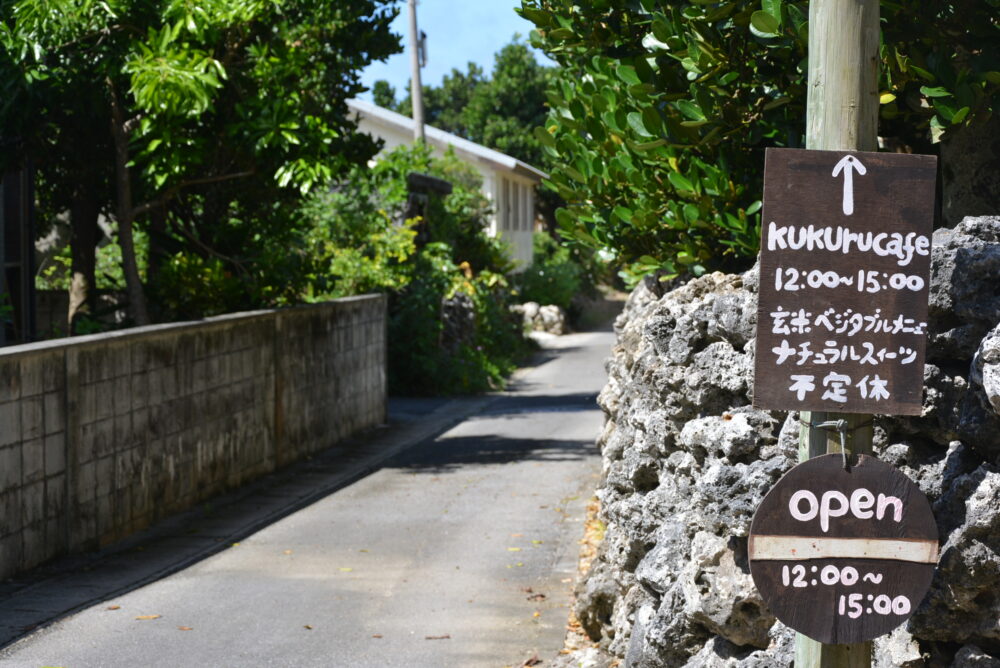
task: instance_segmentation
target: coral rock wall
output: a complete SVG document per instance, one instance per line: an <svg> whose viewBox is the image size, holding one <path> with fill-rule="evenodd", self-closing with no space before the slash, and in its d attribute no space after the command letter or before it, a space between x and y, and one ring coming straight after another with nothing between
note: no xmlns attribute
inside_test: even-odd
<svg viewBox="0 0 1000 668"><path fill-rule="evenodd" d="M757 277L753 270L742 275L707 274L657 298L645 285L635 289L616 325L618 341L608 365L609 381L598 400L608 416L602 437L603 477L599 494L608 531L599 555L578 593L576 612L587 633L627 667L791 665L793 634L768 612L750 578L746 553L747 535L754 510L766 492L795 462L799 415L751 408ZM1000 217L967 218L954 228L938 230L934 237L924 408L921 417L877 417L875 435L876 453L911 477L931 499L939 526L943 555L929 594L910 621L892 635L876 641L875 666L1000 666L1000 607Z"/></svg>

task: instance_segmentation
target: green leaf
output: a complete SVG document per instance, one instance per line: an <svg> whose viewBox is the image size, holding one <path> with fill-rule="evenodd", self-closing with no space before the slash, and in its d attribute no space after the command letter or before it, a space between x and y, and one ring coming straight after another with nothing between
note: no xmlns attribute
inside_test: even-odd
<svg viewBox="0 0 1000 668"><path fill-rule="evenodd" d="M762 9L776 20L780 27L781 22L781 16L782 0L762 0Z"/></svg>
<svg viewBox="0 0 1000 668"><path fill-rule="evenodd" d="M554 137L543 127L540 126L535 128L533 133L536 139L544 146L555 148L556 143Z"/></svg>
<svg viewBox="0 0 1000 668"><path fill-rule="evenodd" d="M567 28L557 28L557 29L546 31L546 37L553 40L562 41L570 40L576 37L576 33L572 30Z"/></svg>
<svg viewBox="0 0 1000 668"><path fill-rule="evenodd" d="M627 121L630 127L638 134L644 137L653 137L654 135L648 131L644 123L642 114L638 112L629 112L627 115Z"/></svg>
<svg viewBox="0 0 1000 668"><path fill-rule="evenodd" d="M633 211L626 207L618 205L614 207L614 213L623 221L627 223L632 221L633 215Z"/></svg>
<svg viewBox="0 0 1000 668"><path fill-rule="evenodd" d="M616 69L616 76L624 82L630 85L637 85L642 83L634 67L629 65L619 65Z"/></svg>
<svg viewBox="0 0 1000 668"><path fill-rule="evenodd" d="M700 106L690 101L681 99L677 101L677 105L682 114L694 121L705 121L706 117Z"/></svg>
<svg viewBox="0 0 1000 668"><path fill-rule="evenodd" d="M696 187L684 176L677 172L670 172L668 175L668 179L677 191L687 191L694 192Z"/></svg>
<svg viewBox="0 0 1000 668"><path fill-rule="evenodd" d="M607 127L616 132L621 133L623 130L618 122L615 114L610 112L605 112L601 114L602 120Z"/></svg>
<svg viewBox="0 0 1000 668"><path fill-rule="evenodd" d="M560 208L556 210L555 215L556 220L560 227L567 229L573 228L575 223L575 218L567 208Z"/></svg>
<svg viewBox="0 0 1000 668"><path fill-rule="evenodd" d="M791 97L780 97L764 105L763 110L769 111L787 104L791 101Z"/></svg>
<svg viewBox="0 0 1000 668"><path fill-rule="evenodd" d="M964 121L968 114L971 109L967 106L962 108L955 112L951 120L951 124L958 124Z"/></svg>
<svg viewBox="0 0 1000 668"><path fill-rule="evenodd" d="M629 146L638 151L646 151L654 149L667 144L667 140L661 138L648 142L629 142Z"/></svg>
<svg viewBox="0 0 1000 668"><path fill-rule="evenodd" d="M699 219L700 213L698 209L694 204L688 203L683 207L683 211L684 217L689 223L693 223Z"/></svg>
<svg viewBox="0 0 1000 668"><path fill-rule="evenodd" d="M907 64L907 69L913 71L919 75L920 77L929 82L935 82L935 76L928 71L910 63Z"/></svg>
<svg viewBox="0 0 1000 668"><path fill-rule="evenodd" d="M919 91L925 96L933 98L948 97L952 96L952 93L942 87L932 87L922 86Z"/></svg>
<svg viewBox="0 0 1000 668"><path fill-rule="evenodd" d="M751 25L759 32L766 35L773 35L777 34L780 27L778 20L768 12L764 11L755 11L751 16Z"/></svg>

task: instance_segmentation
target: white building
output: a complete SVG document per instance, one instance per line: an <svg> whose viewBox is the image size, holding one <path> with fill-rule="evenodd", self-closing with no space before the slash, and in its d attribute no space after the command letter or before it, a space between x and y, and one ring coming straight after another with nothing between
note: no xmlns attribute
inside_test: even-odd
<svg viewBox="0 0 1000 668"><path fill-rule="evenodd" d="M532 239L535 217L535 188L547 174L515 158L444 131L425 125L425 138L435 155L441 157L451 147L457 157L476 169L482 178L484 195L491 201L493 212L489 224L489 234L502 238L510 246L512 257L522 269L530 264L532 257ZM412 143L414 134L414 121L406 116L358 99L347 100L348 107L358 115L358 126L360 130L384 141L383 151L391 150L401 145Z"/></svg>

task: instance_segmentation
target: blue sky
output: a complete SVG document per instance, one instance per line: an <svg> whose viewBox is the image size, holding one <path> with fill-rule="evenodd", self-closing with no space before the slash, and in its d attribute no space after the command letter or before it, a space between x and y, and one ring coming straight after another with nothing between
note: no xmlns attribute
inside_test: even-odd
<svg viewBox="0 0 1000 668"><path fill-rule="evenodd" d="M442 78L454 68L465 72L469 61L477 63L489 74L492 70L494 54L518 32L526 42L533 25L516 14L513 7L520 6L520 0L418 0L417 12L418 28L427 34L428 63L421 71L422 84L427 85L440 85ZM377 62L362 71L361 80L369 89L377 79L386 79L396 90L397 100L407 95L410 75L410 63L408 51L391 57L385 62ZM409 49L408 12L405 0L399 0L400 13L392 25L392 31L403 36L404 49ZM536 59L547 65L554 64L540 52L536 52ZM361 98L371 101L370 89Z"/></svg>

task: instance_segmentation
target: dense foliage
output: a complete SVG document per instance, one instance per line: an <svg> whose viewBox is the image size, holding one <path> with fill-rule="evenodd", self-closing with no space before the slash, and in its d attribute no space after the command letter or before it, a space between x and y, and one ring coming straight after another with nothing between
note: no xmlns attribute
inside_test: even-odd
<svg viewBox="0 0 1000 668"><path fill-rule="evenodd" d="M517 286L521 302L533 301L542 304L554 304L569 311L573 299L584 289L587 276L584 268L572 256L570 249L560 244L548 233L535 233L533 240L533 263L517 276Z"/></svg>
<svg viewBox="0 0 1000 668"><path fill-rule="evenodd" d="M602 0L582 4L569 0L523 0L520 13L537 26L531 40L562 65L547 96L551 109L545 128L535 132L551 157L551 186L570 204L556 213L564 237L616 257L632 282L650 271L666 275L745 266L757 253L763 150L766 146L803 147L806 94L807 3L766 0L667 2L663 0ZM901 146L924 152L954 129L986 118L996 106L1000 89L1000 0L950 2L882 1L883 26L880 135Z"/></svg>
<svg viewBox="0 0 1000 668"><path fill-rule="evenodd" d="M554 69L538 63L532 50L515 35L514 39L495 54L493 69L489 75L475 63L469 62L466 73L456 68L444 76L440 86L426 85L422 87L426 122L430 125L510 155L544 171L550 170L550 157L533 132L544 124L547 112L546 91L554 76ZM395 91L386 81L377 81L373 88L373 97L376 104L410 116L412 103L408 93L398 102ZM537 202L539 213L554 227L554 211L564 203L552 190L539 191Z"/></svg>
<svg viewBox="0 0 1000 668"><path fill-rule="evenodd" d="M116 218L131 312L135 323L150 320L135 254L133 226L150 229L150 282L154 282L176 252L181 249L200 272L232 274L247 283L246 268L261 256L264 239L279 243L301 193L334 178L353 164L364 163L378 148L370 136L357 134L344 100L362 92L358 72L367 64L399 50L399 39L388 30L396 11L383 0L361 0L345 3L316 0L214 0L194 4L185 0L0 0L0 128L23 141L16 155L4 155L4 160L32 157L40 173L41 195L53 212L70 211L74 242L74 274L93 281L96 222L100 213Z"/></svg>
<svg viewBox="0 0 1000 668"><path fill-rule="evenodd" d="M407 394L430 394L480 391L500 386L527 348L517 321L508 313L513 293L504 275L512 268L499 241L485 234L489 205L480 190L479 176L453 156L433 160L427 147L401 147L382 156L374 168L353 168L334 191L317 194L305 208L302 220L304 244L299 251L307 270L296 283L305 299L323 299L361 292L384 291L390 292L389 337L390 391ZM421 217L408 219L407 173L417 172L448 180L454 187L448 196L429 196ZM419 228L423 242L415 242Z"/></svg>
<svg viewBox="0 0 1000 668"><path fill-rule="evenodd" d="M423 85L424 118L428 124L505 153L537 167L544 168L546 157L533 131L544 123L546 112L546 89L553 76L553 69L539 64L528 46L516 37L495 54L493 69L489 76L476 63L468 62L467 73L456 69L444 76L440 86ZM411 100L408 93L398 104L393 94L385 94L385 84L376 82L376 94L380 88L384 92L376 97L376 103L392 108L405 115L411 115Z"/></svg>

